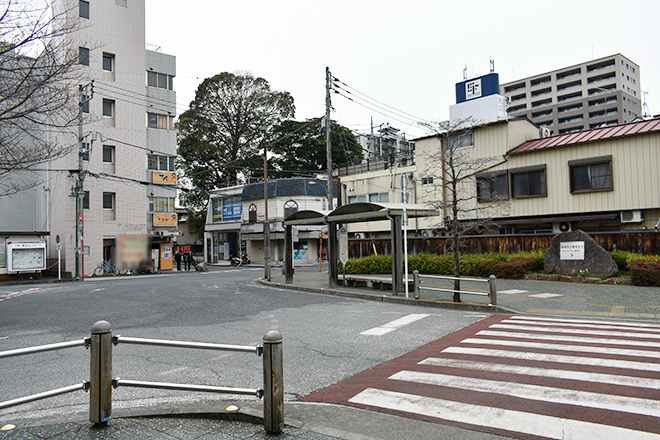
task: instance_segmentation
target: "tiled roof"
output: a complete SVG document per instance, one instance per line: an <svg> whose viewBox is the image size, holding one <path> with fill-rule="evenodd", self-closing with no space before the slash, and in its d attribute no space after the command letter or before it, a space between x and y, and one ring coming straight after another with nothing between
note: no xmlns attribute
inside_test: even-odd
<svg viewBox="0 0 660 440"><path fill-rule="evenodd" d="M561 135L529 141L507 152L507 155L519 154L533 152L596 141L608 140L654 132L660 132L660 118L651 120L606 127Z"/></svg>

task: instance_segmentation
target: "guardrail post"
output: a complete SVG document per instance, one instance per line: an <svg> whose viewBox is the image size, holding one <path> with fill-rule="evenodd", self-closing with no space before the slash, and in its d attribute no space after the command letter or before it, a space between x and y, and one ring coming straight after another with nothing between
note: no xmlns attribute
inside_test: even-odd
<svg viewBox="0 0 660 440"><path fill-rule="evenodd" d="M413 284L414 298L419 300L420 296L420 285L419 272L420 271L417 270L413 271Z"/></svg>
<svg viewBox="0 0 660 440"><path fill-rule="evenodd" d="M496 280L496 279L495 275L490 275L488 282L489 286L489 294L491 301L491 305L496 306L497 304Z"/></svg>
<svg viewBox="0 0 660 440"><path fill-rule="evenodd" d="M112 384L112 329L110 324L106 321L96 321L91 328L90 369L90 408L89 412L90 422L96 425L105 425L110 420L111 414Z"/></svg>
<svg viewBox="0 0 660 440"><path fill-rule="evenodd" d="M267 433L282 433L284 426L284 410L283 405L284 401L283 378L282 345L282 336L278 331L272 330L266 333L263 338L263 357L264 379L264 428Z"/></svg>

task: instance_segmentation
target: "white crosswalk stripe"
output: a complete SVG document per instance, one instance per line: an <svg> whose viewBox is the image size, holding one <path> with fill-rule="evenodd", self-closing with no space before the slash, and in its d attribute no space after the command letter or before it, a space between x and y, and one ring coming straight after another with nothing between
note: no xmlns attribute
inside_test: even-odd
<svg viewBox="0 0 660 440"><path fill-rule="evenodd" d="M567 439L660 439L660 343L660 325L586 320L516 316L493 323L487 329L478 331L418 362L417 367L409 365L392 374L377 387L367 388L349 399L351 403L408 413L489 429L501 430L502 434Z"/></svg>
<svg viewBox="0 0 660 440"><path fill-rule="evenodd" d="M429 316L428 314L411 314L387 323L381 326L366 330L360 333L362 335L371 335L380 336L395 330L399 328L425 318Z"/></svg>

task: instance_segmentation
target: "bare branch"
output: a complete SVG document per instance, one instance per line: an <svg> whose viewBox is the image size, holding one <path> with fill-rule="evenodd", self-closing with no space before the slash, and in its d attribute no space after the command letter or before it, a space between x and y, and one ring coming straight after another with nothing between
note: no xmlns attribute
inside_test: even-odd
<svg viewBox="0 0 660 440"><path fill-rule="evenodd" d="M30 171L34 166L68 154L72 145L57 145L55 134L75 124L78 111L77 86L80 82L81 71L78 66L78 52L72 49L70 36L81 27L72 10L55 11L47 0L36 0L28 2L8 0L0 11L0 178L0 196L11 194L32 187L38 182L18 176L19 171Z"/></svg>

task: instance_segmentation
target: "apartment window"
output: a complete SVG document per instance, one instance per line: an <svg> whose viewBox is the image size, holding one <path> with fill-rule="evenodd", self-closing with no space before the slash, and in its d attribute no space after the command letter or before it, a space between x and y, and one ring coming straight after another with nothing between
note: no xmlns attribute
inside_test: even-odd
<svg viewBox="0 0 660 440"><path fill-rule="evenodd" d="M366 195L350 196L349 196L348 201L349 205L350 203L367 202L367 195L365 194Z"/></svg>
<svg viewBox="0 0 660 440"><path fill-rule="evenodd" d="M147 156L148 162L147 166L148 170L163 171L175 171L175 156L163 156L150 154Z"/></svg>
<svg viewBox="0 0 660 440"><path fill-rule="evenodd" d="M103 209L106 210L114 210L115 208L115 193L103 193Z"/></svg>
<svg viewBox="0 0 660 440"><path fill-rule="evenodd" d="M506 174L501 174L497 175L486 175L477 177L477 200L480 202L484 202L507 198L508 197L507 176Z"/></svg>
<svg viewBox="0 0 660 440"><path fill-rule="evenodd" d="M89 191L84 191L83 205L83 209L90 209L90 195Z"/></svg>
<svg viewBox="0 0 660 440"><path fill-rule="evenodd" d="M253 223L257 222L257 208L255 204L251 204L249 207L248 214L250 224L251 223Z"/></svg>
<svg viewBox="0 0 660 440"><path fill-rule="evenodd" d="M609 190L613 190L612 178L611 155L601 157L570 161L569 160L571 193Z"/></svg>
<svg viewBox="0 0 660 440"><path fill-rule="evenodd" d="M284 203L284 218L286 218L295 213L298 211L298 205L294 200L290 200Z"/></svg>
<svg viewBox="0 0 660 440"><path fill-rule="evenodd" d="M104 53L103 56L103 70L107 72L114 72L115 68L115 56L114 54Z"/></svg>
<svg viewBox="0 0 660 440"><path fill-rule="evenodd" d="M429 185L433 185L434 181L434 178L432 177L422 177L422 185L425 186Z"/></svg>
<svg viewBox="0 0 660 440"><path fill-rule="evenodd" d="M80 0L79 3L79 17L82 18L89 19L89 3L88 1Z"/></svg>
<svg viewBox="0 0 660 440"><path fill-rule="evenodd" d="M151 87L155 87L164 89L169 90L173 90L173 80L174 76L156 72L152 71L147 71L147 85Z"/></svg>
<svg viewBox="0 0 660 440"><path fill-rule="evenodd" d="M114 118L115 116L115 101L113 100L103 99L103 116L107 118Z"/></svg>
<svg viewBox="0 0 660 440"><path fill-rule="evenodd" d="M110 163L110 164L114 163L115 148L112 146L103 146L103 162L106 163Z"/></svg>
<svg viewBox="0 0 660 440"><path fill-rule="evenodd" d="M147 124L148 128L152 128L168 130L174 130L174 117L172 116L156 114L157 113L147 113Z"/></svg>
<svg viewBox="0 0 660 440"><path fill-rule="evenodd" d="M451 150L455 150L473 147L473 132L468 132L470 133L466 133L455 135L451 135L448 139L448 148Z"/></svg>
<svg viewBox="0 0 660 440"><path fill-rule="evenodd" d="M515 170L511 170L511 177L512 197L517 198L543 196L547 195L546 190L545 166L540 167L533 167Z"/></svg>
<svg viewBox="0 0 660 440"><path fill-rule="evenodd" d="M376 203L388 203L389 201L389 193L385 192L381 192L379 193L373 193L369 194L369 202Z"/></svg>
<svg viewBox="0 0 660 440"><path fill-rule="evenodd" d="M88 48L83 47L79 47L79 64L89 66L90 58L90 52Z"/></svg>
<svg viewBox="0 0 660 440"><path fill-rule="evenodd" d="M82 159L85 161L89 161L90 157L90 144L88 143L83 143L82 148Z"/></svg>
<svg viewBox="0 0 660 440"><path fill-rule="evenodd" d="M175 198L165 197L149 197L149 212L162 213L174 213L176 209L175 208Z"/></svg>

